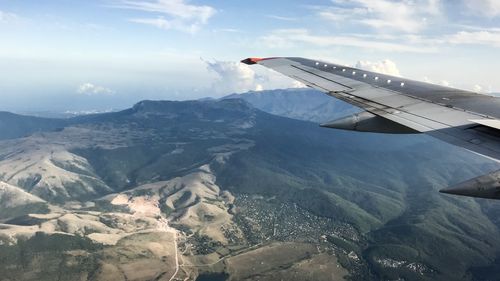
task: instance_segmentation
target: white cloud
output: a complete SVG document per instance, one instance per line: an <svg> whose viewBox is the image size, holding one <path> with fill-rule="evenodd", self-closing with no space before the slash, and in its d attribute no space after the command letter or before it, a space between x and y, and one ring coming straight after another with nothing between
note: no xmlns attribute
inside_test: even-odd
<svg viewBox="0 0 500 281"><path fill-rule="evenodd" d="M222 28L218 29L214 29L213 32L217 33L217 32L234 33L239 33L243 32L239 29L233 28Z"/></svg>
<svg viewBox="0 0 500 281"><path fill-rule="evenodd" d="M206 24L211 17L215 15L216 11L213 7L204 5L197 5L189 4L187 0L163 0L147 1L125 0L120 0L121 4L115 7L144 11L153 13L157 15L156 17L138 18L129 19L132 22L145 24L168 30L173 29L193 33L197 31L201 26Z"/></svg>
<svg viewBox="0 0 500 281"><path fill-rule="evenodd" d="M266 17L282 21L296 21L297 19L298 18L290 17L275 15L267 15Z"/></svg>
<svg viewBox="0 0 500 281"><path fill-rule="evenodd" d="M362 61L362 60L357 62L355 67L358 68L366 70L384 74L395 76L401 76L400 72L396 65L393 61L387 59L379 62Z"/></svg>
<svg viewBox="0 0 500 281"><path fill-rule="evenodd" d="M17 21L19 18L19 16L13 13L5 12L0 10L0 23L11 23Z"/></svg>
<svg viewBox="0 0 500 281"><path fill-rule="evenodd" d="M493 90L491 85L486 87L483 86L478 84L475 84L475 85L471 87L471 90L477 93L479 93L489 95L496 96L500 97L500 93L493 93Z"/></svg>
<svg viewBox="0 0 500 281"><path fill-rule="evenodd" d="M464 2L469 11L471 11L475 13L483 16L492 17L500 16L500 1L496 0L464 0Z"/></svg>
<svg viewBox="0 0 500 281"><path fill-rule="evenodd" d="M481 45L493 47L500 47L500 28L493 28L474 26L465 26L457 25L460 27L464 29L464 30L453 33L443 34L436 36L412 35L407 35L403 37L409 44L424 46L433 46L436 48L447 45Z"/></svg>
<svg viewBox="0 0 500 281"><path fill-rule="evenodd" d="M291 88L305 88L308 86L303 83L295 80L294 80L292 83Z"/></svg>
<svg viewBox="0 0 500 281"><path fill-rule="evenodd" d="M425 45L417 45L413 44L409 45L401 44L396 41L392 42L386 40L382 41L371 38L367 38L351 35L316 35L312 34L306 29L283 29L279 30L276 30L267 35L262 37L260 41L270 48L288 48L293 47L297 44L303 43L313 45L319 47L333 47L340 46L355 47L381 51L398 52L405 52L426 53L435 52L436 48Z"/></svg>
<svg viewBox="0 0 500 281"><path fill-rule="evenodd" d="M372 50L390 52L429 53L437 53L441 47L448 45L480 45L496 47L500 47L500 29L496 28L486 28L482 30L462 31L450 34L445 34L438 36L430 36L409 34L398 36L378 34L356 34L334 35L320 35L314 34L306 29L283 29L275 30L264 36L262 36L258 42L264 44L266 48L283 49L298 47L302 44L311 45L315 48L322 47L353 47ZM305 46L310 48L312 46Z"/></svg>
<svg viewBox="0 0 500 281"><path fill-rule="evenodd" d="M487 45L496 47L500 47L500 30L491 29L493 30L473 31L460 31L455 34L446 36L445 41L452 44L466 44L483 45Z"/></svg>
<svg viewBox="0 0 500 281"><path fill-rule="evenodd" d="M479 85L474 85L473 87L473 91L479 93L483 92L483 87Z"/></svg>
<svg viewBox="0 0 500 281"><path fill-rule="evenodd" d="M222 61L205 61L209 70L218 76L212 86L214 93L225 95L233 93L240 93L254 90L262 90L263 87L259 80L261 80L252 68L247 65L238 62Z"/></svg>
<svg viewBox="0 0 500 281"><path fill-rule="evenodd" d="M130 19L129 21L137 23L145 24L154 26L161 29L171 29L173 28L173 24L170 21L166 20L162 17L159 17L155 19L151 18L135 19Z"/></svg>
<svg viewBox="0 0 500 281"><path fill-rule="evenodd" d="M450 82L446 80L442 80L440 83L442 86L449 87L451 86Z"/></svg>
<svg viewBox="0 0 500 281"><path fill-rule="evenodd" d="M469 12L491 17L500 16L500 0L462 0L453 3L442 0L331 0L331 6L310 6L320 18L328 22L334 23L339 30L356 30L357 33L337 33L330 35L324 33L314 33L306 29L293 29L275 30L262 38L268 47L281 48L288 48L297 47L297 43L306 43L321 47L349 46L382 51L413 52L417 53L436 52L444 46L470 44L500 47L500 28L475 26L452 23L445 15L453 13L444 9L454 5L456 10L465 7ZM362 34L359 30L362 26L365 30Z"/></svg>
<svg viewBox="0 0 500 281"><path fill-rule="evenodd" d="M108 88L92 84L93 83L85 83L80 85L77 89L77 93L87 95L103 95L101 94L107 95L111 95L115 93L116 92Z"/></svg>
<svg viewBox="0 0 500 281"><path fill-rule="evenodd" d="M209 71L216 74L216 78L212 85L212 91L217 95L225 95L233 93L241 93L249 91L258 91L281 88L300 88L305 87L305 85L276 72L268 69L256 66L251 67L240 62L226 61L205 61L206 64Z"/></svg>
<svg viewBox="0 0 500 281"><path fill-rule="evenodd" d="M437 17L441 14L440 5L440 0L404 0L400 1L382 0L353 0L349 1L343 0L332 0L334 6L326 7L320 7L318 15L326 20L338 23L344 22L351 23L357 23L368 26L382 32L386 31L390 32L397 31L408 33L417 33L427 27L429 18L433 18Z"/></svg>

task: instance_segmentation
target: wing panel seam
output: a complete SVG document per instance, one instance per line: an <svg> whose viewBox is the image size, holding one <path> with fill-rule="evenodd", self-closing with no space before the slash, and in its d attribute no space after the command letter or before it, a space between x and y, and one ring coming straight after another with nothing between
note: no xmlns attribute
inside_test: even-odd
<svg viewBox="0 0 500 281"><path fill-rule="evenodd" d="M315 73L301 68L294 65L291 65L291 67L292 67L305 72L315 76L329 81L344 87L351 89L354 89L351 87L346 85L335 81L320 75Z"/></svg>

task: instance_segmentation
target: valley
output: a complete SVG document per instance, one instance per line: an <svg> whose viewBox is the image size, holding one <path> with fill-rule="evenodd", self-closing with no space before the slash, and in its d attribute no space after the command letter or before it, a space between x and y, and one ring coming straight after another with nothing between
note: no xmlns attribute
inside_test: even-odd
<svg viewBox="0 0 500 281"><path fill-rule="evenodd" d="M265 113L248 102L234 97L228 99L184 102L143 101L124 111L76 117L64 121L62 127L51 127L23 136L4 135L0 145L0 280L367 280L388 279L425 280L435 279L476 280L477 268L493 265L500 250L499 225L495 215L498 207L484 201L443 195L436 192L440 188L499 167L487 160L425 137L363 134L317 128L317 124L297 119L314 120L329 119L331 115L306 114L311 108L302 108L298 97L291 114L267 103L275 112L294 119ZM274 105L279 105L284 93L270 93ZM331 113L340 105L331 105L333 109L317 111ZM250 101L263 96L245 98Z"/></svg>

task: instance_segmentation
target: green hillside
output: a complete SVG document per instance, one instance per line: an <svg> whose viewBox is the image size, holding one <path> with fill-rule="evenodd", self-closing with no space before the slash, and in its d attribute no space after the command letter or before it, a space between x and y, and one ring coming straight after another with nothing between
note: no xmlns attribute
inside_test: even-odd
<svg viewBox="0 0 500 281"><path fill-rule="evenodd" d="M500 250L498 202L450 196L438 193L439 189L497 168L494 163L460 149L423 136L397 136L339 131L320 128L314 123L280 117L255 109L247 102L237 99L226 99L221 101L160 102L144 101L125 111L89 116L73 119L73 128L106 138L106 145L89 140L90 144L76 146L70 151L89 162L85 170L57 165L61 169L68 168L70 173L83 174L90 172L114 192L125 191L143 184L160 182L187 175L208 163L213 170L217 185L234 195L235 223L242 229L248 244L253 245L266 242L270 234L278 241L312 241L319 238L303 229L297 235L287 224L287 210L293 210L294 224L305 223L301 228L314 226L321 230L336 228L351 230L337 236L328 236L322 245L338 252L340 263L351 271L351 279L418 280L478 280L495 271L497 254ZM262 235L252 234L248 218L252 216L250 208L255 204L278 216L280 220L270 225L265 218L255 222L263 231ZM190 190L174 201L173 208L177 209L194 195ZM64 130L55 134L58 140L73 137L70 130ZM166 205L161 207L168 216L174 210ZM216 250L221 245L208 240L213 245L207 253ZM137 191L133 194L149 194L149 190ZM278 232L284 229L291 234ZM256 201L255 196L266 201ZM184 231L187 226L177 226ZM98 202L96 210L103 206ZM214 217L207 216L207 222ZM201 201L198 197L193 204Z"/></svg>

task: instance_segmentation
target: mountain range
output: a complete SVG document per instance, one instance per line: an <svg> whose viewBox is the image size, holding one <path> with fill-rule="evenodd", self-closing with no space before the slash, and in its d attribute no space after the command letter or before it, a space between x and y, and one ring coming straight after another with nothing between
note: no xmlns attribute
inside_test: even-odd
<svg viewBox="0 0 500 281"><path fill-rule="evenodd" d="M63 119L49 119L6 114L0 117L0 237L0 280L181 280L185 279L210 280L341 280L345 277L352 280L477 280L494 279L498 267L500 212L497 202L444 195L436 192L441 188L498 168L497 164L459 148L445 144L425 136L360 133L320 128L317 123L352 113L358 109L308 89L248 93L228 96L220 100L183 101L141 101L128 110Z"/></svg>
<svg viewBox="0 0 500 281"><path fill-rule="evenodd" d="M321 92L307 88L296 88L298 89L277 90L273 90L261 92L251 92L240 94L233 94L225 97L222 99L232 99L236 98L245 100L258 109L271 114L307 121L321 123L355 113L361 111L347 103L330 97Z"/></svg>

